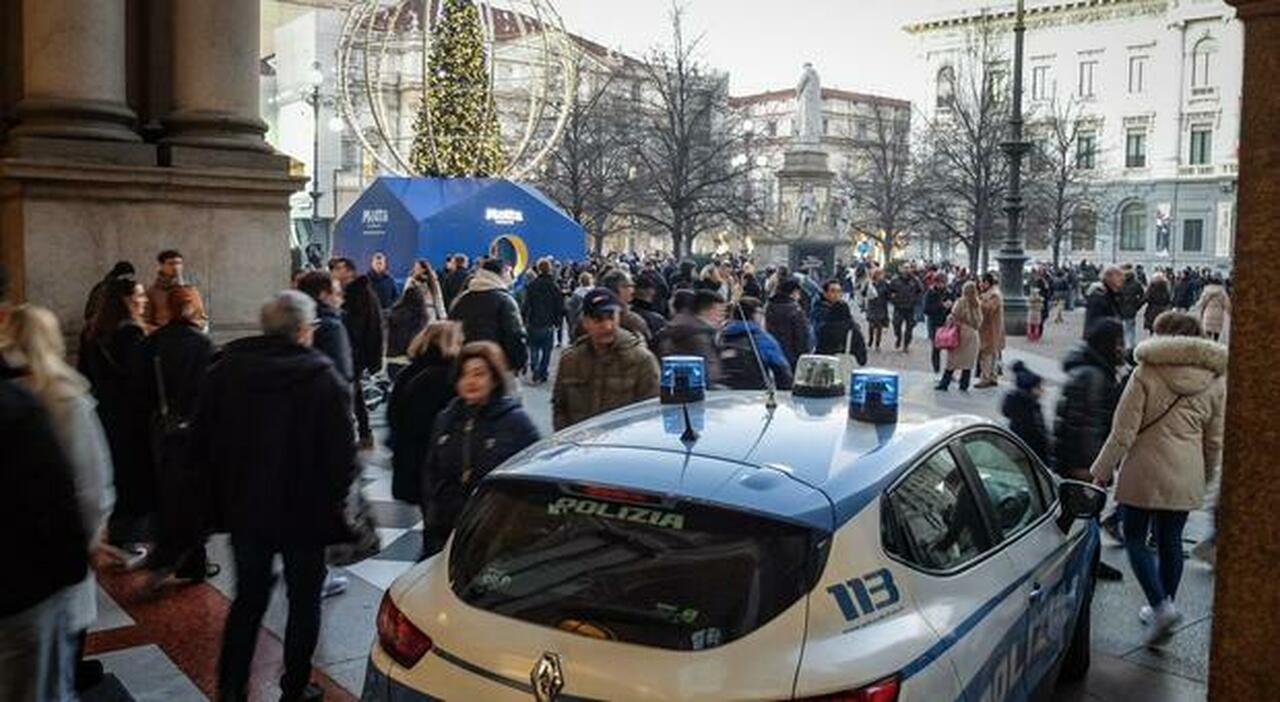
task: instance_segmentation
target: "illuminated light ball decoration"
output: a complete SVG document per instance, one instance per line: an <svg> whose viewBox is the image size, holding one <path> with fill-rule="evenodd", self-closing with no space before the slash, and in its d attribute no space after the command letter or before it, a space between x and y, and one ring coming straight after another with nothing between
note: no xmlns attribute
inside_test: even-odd
<svg viewBox="0 0 1280 702"><path fill-rule="evenodd" d="M577 86L578 49L549 0L358 0L349 9L339 38L337 59L340 109L353 134L381 171L400 176L492 176L520 180L533 174L558 145ZM398 104L413 112L412 131L402 128L409 121L396 112ZM400 81L415 81L414 72L428 80L415 82L407 100Z"/></svg>

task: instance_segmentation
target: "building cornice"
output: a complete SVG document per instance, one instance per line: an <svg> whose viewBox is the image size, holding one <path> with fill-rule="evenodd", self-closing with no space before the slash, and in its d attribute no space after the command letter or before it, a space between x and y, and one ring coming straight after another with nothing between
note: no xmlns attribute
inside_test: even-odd
<svg viewBox="0 0 1280 702"><path fill-rule="evenodd" d="M1026 21L1028 29L1034 29L1071 24L1082 24L1133 17L1161 15L1169 10L1169 0L1058 0L1026 7ZM904 31L914 35L969 27L982 24L999 28L1003 25L1012 26L1016 10L1012 3L995 7L990 6L912 23L905 26Z"/></svg>
<svg viewBox="0 0 1280 702"><path fill-rule="evenodd" d="M910 109L911 105L910 101L888 97L855 92L832 88L822 88L821 93L822 100L842 100L851 102L870 103L906 109ZM764 103L794 100L796 90L788 88L740 96L730 97L730 105L735 108L739 108Z"/></svg>

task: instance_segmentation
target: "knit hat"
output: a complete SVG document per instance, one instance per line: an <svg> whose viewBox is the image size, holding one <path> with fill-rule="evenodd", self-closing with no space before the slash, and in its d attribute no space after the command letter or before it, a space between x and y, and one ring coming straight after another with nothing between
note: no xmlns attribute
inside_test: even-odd
<svg viewBox="0 0 1280 702"><path fill-rule="evenodd" d="M1029 368L1021 361L1016 361L1012 366L1017 388L1021 390L1029 392L1042 384L1043 378Z"/></svg>

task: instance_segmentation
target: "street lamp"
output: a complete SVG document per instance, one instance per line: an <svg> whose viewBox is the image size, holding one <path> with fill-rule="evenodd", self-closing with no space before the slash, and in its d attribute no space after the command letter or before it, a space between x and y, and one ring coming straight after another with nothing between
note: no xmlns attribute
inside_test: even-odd
<svg viewBox="0 0 1280 702"><path fill-rule="evenodd" d="M313 61L310 69L306 74L306 88L303 92L302 99L311 109L313 128L311 173L308 195L311 199L310 232L311 243L321 239L321 225L322 221L319 211L319 202L323 195L320 184L320 159L321 111L326 107L335 107L336 103L333 98L323 95L322 90L326 76L319 61ZM341 116L335 115L327 121L328 131L340 134L345 128L345 122Z"/></svg>
<svg viewBox="0 0 1280 702"><path fill-rule="evenodd" d="M1005 207L1008 225L1004 243L997 256L1001 278L1000 282L1003 299L1005 332L1010 336L1024 336L1027 330L1028 302L1023 289L1023 268L1027 259L1023 246L1021 224L1024 207L1021 189L1023 158L1029 148L1023 137L1023 71L1025 27L1024 0L1018 0L1014 30L1015 44L1014 55L1012 108L1009 123L1010 131L1009 140L1001 145L1009 161L1009 185Z"/></svg>

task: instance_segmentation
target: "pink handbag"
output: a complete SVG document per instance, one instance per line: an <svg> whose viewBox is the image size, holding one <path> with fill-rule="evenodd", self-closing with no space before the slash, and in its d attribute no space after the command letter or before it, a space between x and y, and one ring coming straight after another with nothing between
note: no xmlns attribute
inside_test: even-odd
<svg viewBox="0 0 1280 702"><path fill-rule="evenodd" d="M938 349L947 350L952 350L957 349L960 345L960 330L957 324L953 323L949 323L937 329L934 340L934 344Z"/></svg>

